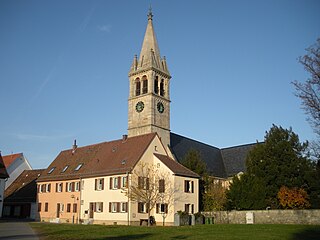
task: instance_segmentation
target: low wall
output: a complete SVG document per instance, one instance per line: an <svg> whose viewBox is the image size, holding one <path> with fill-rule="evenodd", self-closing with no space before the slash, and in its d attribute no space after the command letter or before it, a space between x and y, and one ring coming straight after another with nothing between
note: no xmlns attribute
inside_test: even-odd
<svg viewBox="0 0 320 240"><path fill-rule="evenodd" d="M253 213L253 223L256 224L309 224L320 225L320 210L259 210L251 211L228 211L206 212L202 213L207 217L213 217L215 224L246 224L249 219L246 218L249 216L247 213Z"/></svg>

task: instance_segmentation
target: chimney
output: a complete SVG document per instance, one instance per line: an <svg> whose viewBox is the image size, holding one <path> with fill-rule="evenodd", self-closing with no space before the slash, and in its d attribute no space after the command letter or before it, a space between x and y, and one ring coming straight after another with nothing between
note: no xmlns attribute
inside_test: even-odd
<svg viewBox="0 0 320 240"><path fill-rule="evenodd" d="M129 135L124 134L122 137L122 141L125 142L127 140L128 136Z"/></svg>
<svg viewBox="0 0 320 240"><path fill-rule="evenodd" d="M75 138L74 143L72 147L73 151L72 149L72 154L74 154L77 148L76 140Z"/></svg>

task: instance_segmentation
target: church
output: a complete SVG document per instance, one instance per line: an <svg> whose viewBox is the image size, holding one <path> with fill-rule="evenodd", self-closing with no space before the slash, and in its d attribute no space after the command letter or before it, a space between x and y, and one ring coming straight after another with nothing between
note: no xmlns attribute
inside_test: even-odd
<svg viewBox="0 0 320 240"><path fill-rule="evenodd" d="M179 163L191 149L199 151L201 157L206 163L208 171L215 178L227 182L230 177L245 171L245 156L253 145L246 145L220 149L171 132L170 125L170 74L165 57L161 57L153 24L153 15L150 9L147 18L147 26L140 54L134 57L129 72L128 123L128 134L119 139L80 147L74 142L72 148L61 151L37 180L38 219L42 221L93 224L116 224L139 225L150 216L154 217L155 221L168 225L174 225L174 215L180 211L192 214L199 212L199 176ZM148 195L152 189L156 189L157 198L153 201L146 200L142 194ZM133 195L133 191L141 191L138 197ZM152 174L145 174L150 167Z"/></svg>

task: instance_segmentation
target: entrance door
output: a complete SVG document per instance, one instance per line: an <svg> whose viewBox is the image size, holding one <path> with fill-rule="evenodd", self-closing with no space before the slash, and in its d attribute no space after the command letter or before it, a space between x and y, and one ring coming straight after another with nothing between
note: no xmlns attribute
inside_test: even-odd
<svg viewBox="0 0 320 240"><path fill-rule="evenodd" d="M60 203L57 203L56 217L59 218L60 216Z"/></svg>
<svg viewBox="0 0 320 240"><path fill-rule="evenodd" d="M94 214L94 203L90 203L89 212L89 218L93 218Z"/></svg>

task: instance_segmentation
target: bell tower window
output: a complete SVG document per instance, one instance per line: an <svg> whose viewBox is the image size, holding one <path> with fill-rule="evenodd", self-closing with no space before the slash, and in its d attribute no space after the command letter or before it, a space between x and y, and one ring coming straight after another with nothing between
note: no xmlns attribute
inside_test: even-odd
<svg viewBox="0 0 320 240"><path fill-rule="evenodd" d="M164 81L162 78L160 85L160 96L164 96L165 92L164 87Z"/></svg>
<svg viewBox="0 0 320 240"><path fill-rule="evenodd" d="M141 85L140 80L138 77L135 81L135 87L136 85L135 93L136 91L136 96L139 96L141 92Z"/></svg>
<svg viewBox="0 0 320 240"><path fill-rule="evenodd" d="M142 89L142 94L146 94L148 91L148 81L145 75L142 79L143 86Z"/></svg>
<svg viewBox="0 0 320 240"><path fill-rule="evenodd" d="M154 93L157 94L159 93L158 80L158 76L156 76L154 82Z"/></svg>

